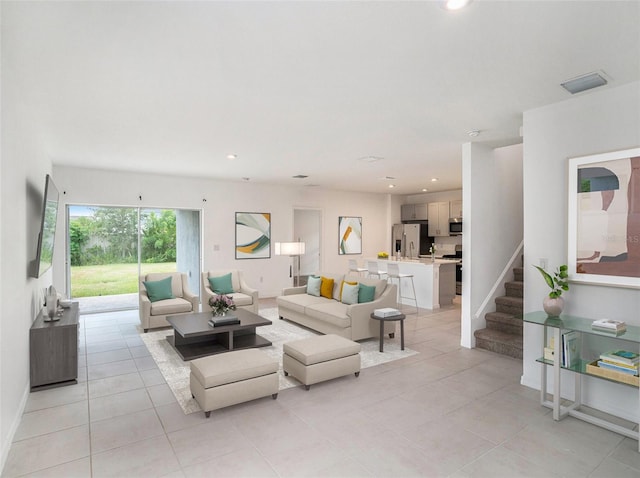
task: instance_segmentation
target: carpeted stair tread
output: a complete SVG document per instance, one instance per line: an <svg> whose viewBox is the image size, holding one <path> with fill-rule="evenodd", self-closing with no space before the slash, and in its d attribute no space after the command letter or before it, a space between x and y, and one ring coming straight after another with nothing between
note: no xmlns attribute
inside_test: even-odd
<svg viewBox="0 0 640 478"><path fill-rule="evenodd" d="M474 335L476 339L476 346L480 348L516 358L522 359L523 353L523 342L522 337L497 330L487 329L483 329L474 331Z"/></svg>
<svg viewBox="0 0 640 478"><path fill-rule="evenodd" d="M522 319L511 314L500 312L490 312L486 314L486 317L490 317L493 320L505 323L510 323L517 324L522 326L523 322Z"/></svg>
<svg viewBox="0 0 640 478"><path fill-rule="evenodd" d="M523 321L519 318L517 318L512 314L500 312L491 312L484 315L488 329L498 330L507 333L513 334L522 337L523 325Z"/></svg>
<svg viewBox="0 0 640 478"><path fill-rule="evenodd" d="M514 280L517 281L524 281L524 268L520 267L515 267L514 269L513 267L514 276Z"/></svg>
<svg viewBox="0 0 640 478"><path fill-rule="evenodd" d="M495 298L496 308L497 312L510 313L514 315L522 315L523 311L523 298L519 297L514 297L503 296Z"/></svg>
<svg viewBox="0 0 640 478"><path fill-rule="evenodd" d="M505 291L507 296L512 297L516 297L521 298L523 297L524 283L521 281L511 281L505 283Z"/></svg>

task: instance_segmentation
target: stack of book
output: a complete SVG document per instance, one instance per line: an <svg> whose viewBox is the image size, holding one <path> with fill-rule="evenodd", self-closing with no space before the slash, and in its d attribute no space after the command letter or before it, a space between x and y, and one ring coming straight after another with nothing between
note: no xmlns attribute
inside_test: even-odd
<svg viewBox="0 0 640 478"><path fill-rule="evenodd" d="M626 322L622 321L610 319L600 319L592 322L591 326L593 330L608 332L615 334L620 334L626 331Z"/></svg>
<svg viewBox="0 0 640 478"><path fill-rule="evenodd" d="M561 366L570 368L578 364L580 360L578 342L579 336L576 331L570 331L562 334L562 357Z"/></svg>
<svg viewBox="0 0 640 478"><path fill-rule="evenodd" d="M569 331L561 334L560 364L562 367L569 368L576 366L580 361L579 338L579 334L575 331ZM554 338L550 336L548 346L544 348L544 359L549 362L555 362L554 344Z"/></svg>
<svg viewBox="0 0 640 478"><path fill-rule="evenodd" d="M391 308L382 308L380 309L375 309L373 313L375 316L381 318L392 317L396 316L401 315L401 311L397 309Z"/></svg>
<svg viewBox="0 0 640 478"><path fill-rule="evenodd" d="M225 316L214 317L208 321L209 325L212 327L218 327L222 326L240 324L240 319L236 316L230 315Z"/></svg>
<svg viewBox="0 0 640 478"><path fill-rule="evenodd" d="M630 375L638 376L638 372L640 361L640 356L638 353L621 350L611 351L600 355L600 359L597 363L599 367Z"/></svg>

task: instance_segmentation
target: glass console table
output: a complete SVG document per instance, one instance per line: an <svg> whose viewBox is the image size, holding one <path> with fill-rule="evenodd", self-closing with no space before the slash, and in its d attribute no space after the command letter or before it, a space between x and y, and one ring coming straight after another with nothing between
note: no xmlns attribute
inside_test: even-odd
<svg viewBox="0 0 640 478"><path fill-rule="evenodd" d="M598 417L579 411L582 404L582 377L586 375L601 380L607 380L630 387L637 388L637 385L632 385L613 379L589 373L590 363L598 358L600 353L607 352L616 348L640 353L640 326L627 325L626 331L617 335L613 333L593 330L591 326L594 319L565 315L557 317L550 317L543 311L527 313L523 315L524 322L544 326L544 347L547 347L549 334L553 337L554 360L548 360L543 357L536 360L546 366L541 367L541 404L553 410L553 418L557 421L567 416L571 416L639 441L640 434L638 430L632 430ZM562 349L562 332L578 331L578 349L580 353L579 359L571 367L565 367L561 365ZM574 402L568 405L561 404L561 369L574 372L575 381ZM552 399L548 400L547 380L548 366L552 367L553 375L553 390ZM636 415L635 422L640 424L640 416Z"/></svg>

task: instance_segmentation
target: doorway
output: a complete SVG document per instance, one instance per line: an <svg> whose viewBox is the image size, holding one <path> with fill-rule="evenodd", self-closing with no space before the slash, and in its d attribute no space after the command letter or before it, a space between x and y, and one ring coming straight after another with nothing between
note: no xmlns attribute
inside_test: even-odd
<svg viewBox="0 0 640 478"><path fill-rule="evenodd" d="M84 313L138 308L138 287L139 275L151 272L182 272L187 274L190 290L199 296L200 282L200 211L194 210L112 207L84 205L67 205L67 296L80 302Z"/></svg>
<svg viewBox="0 0 640 478"><path fill-rule="evenodd" d="M294 237L296 241L305 243L305 254L300 257L300 262L299 266L300 274L300 285L306 284L308 276L318 273L321 269L322 259L321 253L322 237L322 211L318 209L299 208L294 210Z"/></svg>

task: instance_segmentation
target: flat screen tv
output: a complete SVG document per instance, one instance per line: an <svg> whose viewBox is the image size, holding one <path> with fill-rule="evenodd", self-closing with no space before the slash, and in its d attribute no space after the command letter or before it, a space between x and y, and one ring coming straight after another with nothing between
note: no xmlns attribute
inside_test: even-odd
<svg viewBox="0 0 640 478"><path fill-rule="evenodd" d="M51 267L52 263L59 202L59 192L52 180L51 176L46 174L45 187L40 228L37 247L37 255L34 264L33 277L39 277Z"/></svg>

